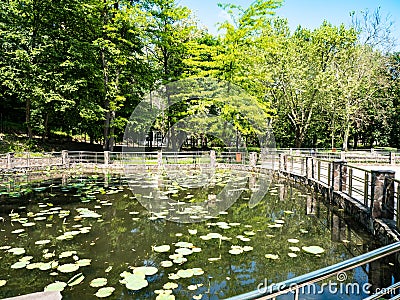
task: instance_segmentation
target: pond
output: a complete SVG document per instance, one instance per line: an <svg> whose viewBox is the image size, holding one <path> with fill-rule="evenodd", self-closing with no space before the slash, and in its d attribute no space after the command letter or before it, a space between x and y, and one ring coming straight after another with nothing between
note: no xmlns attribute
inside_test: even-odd
<svg viewBox="0 0 400 300"><path fill-rule="evenodd" d="M328 207L308 190L287 182L273 181L266 196L254 208L249 208L249 200L253 189L249 174L245 173L239 180L246 182L237 200L225 211L219 211L215 217L205 215L205 219L187 223L169 221L163 211L152 212L143 207L143 195L150 204L152 195L145 195L141 188L156 183L158 192L194 206L217 197L229 181L226 170L221 170L213 174L213 184L205 188L192 184L183 187L169 177L147 173L127 176L119 175L64 175L63 179L52 179L10 190L3 186L1 198L2 203L0 227L0 298L9 297L46 290L62 290L63 299L95 299L108 296L112 299L196 299L221 299L254 290L262 283L275 283L342 261L370 250L376 246L361 230L352 228L341 214ZM349 272L347 281L366 280L362 269L358 268L354 273ZM174 203L170 205L170 211L179 211Z"/></svg>

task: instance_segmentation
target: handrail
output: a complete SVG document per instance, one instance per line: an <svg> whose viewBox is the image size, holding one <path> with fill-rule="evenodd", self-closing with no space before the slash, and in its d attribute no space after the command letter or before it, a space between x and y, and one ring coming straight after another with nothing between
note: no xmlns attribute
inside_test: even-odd
<svg viewBox="0 0 400 300"><path fill-rule="evenodd" d="M228 300L239 300L262 299L272 299L280 295L288 293L294 290L295 288L296 294L300 288L308 285L328 278L336 274L352 269L394 253L400 251L400 241L392 244L382 247L353 258L303 275L295 277L274 285L264 293L257 290L232 297L225 299Z"/></svg>

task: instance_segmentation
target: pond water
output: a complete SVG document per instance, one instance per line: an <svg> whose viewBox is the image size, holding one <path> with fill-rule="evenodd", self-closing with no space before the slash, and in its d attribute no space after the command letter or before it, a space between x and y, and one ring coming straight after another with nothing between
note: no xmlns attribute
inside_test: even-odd
<svg viewBox="0 0 400 300"><path fill-rule="evenodd" d="M273 181L266 196L252 209L248 204L252 190L249 182L243 187L237 201L224 212L220 211L215 217L205 215L205 220L192 223L179 223L166 220L166 214L145 209L137 199L146 195L132 189L132 184L141 187L156 181L158 190L176 200L196 205L221 192L228 181L226 171L220 171L213 175L214 184L205 189L196 185L181 187L176 181L160 176L154 177L149 173L132 176L128 178L121 175L69 175L63 179L46 180L38 184L13 187L17 192L10 191L3 187L1 198L2 202L0 228L0 297L4 298L51 289L62 289L63 299L94 299L111 294L110 299L158 299L171 294L177 299L221 299L255 290L261 283L275 283L342 261L370 250L377 246L361 231L353 229L343 217L314 196L306 189L294 186L287 182ZM362 268L348 274L348 282L368 280Z"/></svg>

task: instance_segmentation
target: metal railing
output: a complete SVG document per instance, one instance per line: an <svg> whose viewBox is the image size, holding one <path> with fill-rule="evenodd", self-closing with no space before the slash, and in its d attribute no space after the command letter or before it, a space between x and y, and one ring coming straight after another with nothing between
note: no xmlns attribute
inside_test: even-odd
<svg viewBox="0 0 400 300"><path fill-rule="evenodd" d="M274 299L278 296L286 294L293 291L295 299L298 299L300 289L308 285L319 282L339 273L347 271L366 264L373 261L377 260L400 251L400 241L352 258L347 260L321 269L290 279L274 285L264 291L257 290L229 298L227 300L239 300L262 299Z"/></svg>

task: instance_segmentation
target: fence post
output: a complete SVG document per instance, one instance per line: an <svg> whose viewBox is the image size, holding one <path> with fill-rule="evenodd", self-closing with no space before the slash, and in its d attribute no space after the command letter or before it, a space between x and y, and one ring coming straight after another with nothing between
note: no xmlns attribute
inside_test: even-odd
<svg viewBox="0 0 400 300"><path fill-rule="evenodd" d="M161 169L163 164L162 157L162 151L158 151L157 154L157 163L158 169Z"/></svg>
<svg viewBox="0 0 400 300"><path fill-rule="evenodd" d="M371 212L373 218L384 218L392 220L394 219L394 183L395 171L389 170L372 170L371 173Z"/></svg>
<svg viewBox="0 0 400 300"><path fill-rule="evenodd" d="M257 163L257 153L255 152L251 152L249 155L249 165L251 168L255 168Z"/></svg>
<svg viewBox="0 0 400 300"><path fill-rule="evenodd" d="M62 166L67 168L69 167L68 164L68 150L62 150Z"/></svg>
<svg viewBox="0 0 400 300"><path fill-rule="evenodd" d="M395 154L396 156L395 152L390 152L389 161L389 162L391 165L395 165L396 161Z"/></svg>
<svg viewBox="0 0 400 300"><path fill-rule="evenodd" d="M306 157L306 178L309 179L312 177L312 165L313 161L312 163L313 158L311 157Z"/></svg>
<svg viewBox="0 0 400 300"><path fill-rule="evenodd" d="M109 165L110 163L110 151L104 151L104 163L105 165Z"/></svg>
<svg viewBox="0 0 400 300"><path fill-rule="evenodd" d="M332 164L332 171L331 173L332 177L331 184L332 182L333 191L341 191L346 190L347 170L346 161L340 161L333 161Z"/></svg>
<svg viewBox="0 0 400 300"><path fill-rule="evenodd" d="M7 154L7 167L8 169L12 169L14 165L14 152L10 152L8 153Z"/></svg>
<svg viewBox="0 0 400 300"><path fill-rule="evenodd" d="M280 155L280 170L286 172L287 172L287 155L282 153Z"/></svg>
<svg viewBox="0 0 400 300"><path fill-rule="evenodd" d="M211 168L215 168L216 166L216 154L215 150L211 150L210 153L210 166Z"/></svg>

